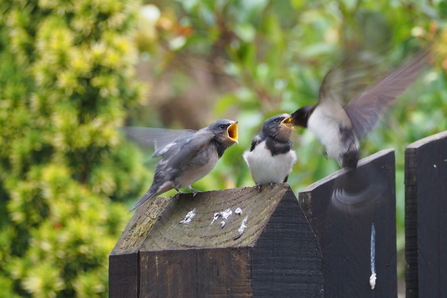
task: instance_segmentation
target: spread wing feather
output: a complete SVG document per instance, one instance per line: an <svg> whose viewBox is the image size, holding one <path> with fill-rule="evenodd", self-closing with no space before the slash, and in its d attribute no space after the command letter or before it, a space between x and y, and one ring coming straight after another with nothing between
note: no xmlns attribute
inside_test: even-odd
<svg viewBox="0 0 447 298"><path fill-rule="evenodd" d="M119 128L119 130L125 133L125 135L140 145L144 147L155 148L153 149L160 154L152 156L154 157L162 155L161 153L166 146L174 141L179 138L192 135L196 132L195 130L179 129L150 128L148 127L136 127L128 126Z"/></svg>
<svg viewBox="0 0 447 298"><path fill-rule="evenodd" d="M350 119L357 137L361 139L372 130L376 125L380 116L382 115L386 108L412 84L428 63L429 50L423 50L406 63L377 83L372 87L367 89L358 96L349 102L345 110Z"/></svg>

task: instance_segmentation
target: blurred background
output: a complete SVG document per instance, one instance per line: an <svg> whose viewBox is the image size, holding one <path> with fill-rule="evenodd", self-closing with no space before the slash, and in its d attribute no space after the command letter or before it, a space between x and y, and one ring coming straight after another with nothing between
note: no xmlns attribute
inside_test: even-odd
<svg viewBox="0 0 447 298"><path fill-rule="evenodd" d="M117 126L136 126L199 129L220 118L239 120L240 142L228 149L214 170L192 186L198 190L211 190L254 185L242 156L265 119L276 114L293 112L300 106L317 103L319 84L329 69L343 62L342 67L364 69L360 87L406 61L420 48L429 43L438 31L432 64L382 118L376 130L361 144L363 157L386 148L396 148L397 241L400 278L404 273L404 147L419 139L447 129L447 34L443 29L446 23L447 5L446 1L330 0L166 0L160 1L110 0L59 1L55 0L0 0L0 297L108 297L108 256L130 218L127 210L151 185L156 160L150 158L152 151L135 145L118 133ZM288 180L295 193L338 169L337 163L323 156L323 148L309 131L297 129L293 139L298 159Z"/></svg>

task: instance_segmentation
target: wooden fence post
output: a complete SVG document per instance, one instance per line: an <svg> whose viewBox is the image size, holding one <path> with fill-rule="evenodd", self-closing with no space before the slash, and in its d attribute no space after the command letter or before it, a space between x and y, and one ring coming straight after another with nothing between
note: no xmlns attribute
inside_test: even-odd
<svg viewBox="0 0 447 298"><path fill-rule="evenodd" d="M426 297L435 298L447 297L447 131L423 139L411 144L406 148L405 157L405 197L406 254L407 267L406 278L406 298Z"/></svg>
<svg viewBox="0 0 447 298"><path fill-rule="evenodd" d="M299 201L315 233L320 244L323 256L324 298L353 297L397 297L396 256L395 186L395 164L394 149L381 151L360 161L357 170L348 171L343 169L311 185L299 193ZM377 280L374 280L372 273L376 273Z"/></svg>
<svg viewBox="0 0 447 298"><path fill-rule="evenodd" d="M111 298L161 297L323 297L322 257L318 242L295 197L288 184L277 184L259 189L255 187L232 189L199 193L195 196L188 194L177 195L173 198L159 198L142 206L135 214L110 255L109 277Z"/></svg>

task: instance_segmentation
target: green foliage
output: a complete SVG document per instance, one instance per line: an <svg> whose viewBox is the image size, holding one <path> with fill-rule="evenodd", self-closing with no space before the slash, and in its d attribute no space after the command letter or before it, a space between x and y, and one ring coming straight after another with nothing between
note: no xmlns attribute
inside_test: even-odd
<svg viewBox="0 0 447 298"><path fill-rule="evenodd" d="M0 297L107 297L107 258L129 217L122 201L140 194L147 177L141 164L139 151L127 144L122 144L115 128L122 125L126 109L133 106L143 97L143 87L135 81L134 69L137 53L131 38L138 19L138 2L125 0L35 1L0 1L0 127L0 197Z"/></svg>

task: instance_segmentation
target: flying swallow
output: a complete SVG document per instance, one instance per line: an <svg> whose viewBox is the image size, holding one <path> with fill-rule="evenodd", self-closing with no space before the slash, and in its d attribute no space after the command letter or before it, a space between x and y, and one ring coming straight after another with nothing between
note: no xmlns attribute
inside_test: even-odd
<svg viewBox="0 0 447 298"><path fill-rule="evenodd" d="M374 129L380 117L391 103L407 89L416 79L428 63L429 50L424 50L397 69L362 92L343 106L343 99L332 87L333 81L337 80L337 70L333 69L327 73L319 89L319 103L314 106L305 106L295 111L292 115L294 125L305 127L309 128L323 145L329 158L336 160L340 167L356 168L359 157L359 141Z"/></svg>

